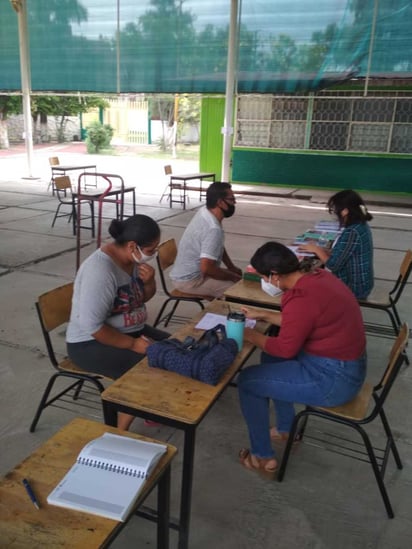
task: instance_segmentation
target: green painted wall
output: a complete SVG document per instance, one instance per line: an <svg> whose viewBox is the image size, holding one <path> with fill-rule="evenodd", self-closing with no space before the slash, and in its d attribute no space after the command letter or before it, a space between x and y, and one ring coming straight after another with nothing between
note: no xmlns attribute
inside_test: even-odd
<svg viewBox="0 0 412 549"><path fill-rule="evenodd" d="M211 97L209 98L202 98L201 107L200 140L199 163L200 171L214 172L216 175L216 180L219 181L221 176L223 143L223 136L220 131L223 125L224 119L225 99L220 97L218 98Z"/></svg>
<svg viewBox="0 0 412 549"><path fill-rule="evenodd" d="M232 182L255 184L269 184L300 187L321 188L353 188L359 190L412 193L412 156L400 155L371 155L339 154L318 152L274 151L255 149L234 148L232 155Z"/></svg>

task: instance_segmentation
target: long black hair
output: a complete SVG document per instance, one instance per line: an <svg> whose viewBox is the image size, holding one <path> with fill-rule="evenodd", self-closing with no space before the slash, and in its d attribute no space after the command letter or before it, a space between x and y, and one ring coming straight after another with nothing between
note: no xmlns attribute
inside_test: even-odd
<svg viewBox="0 0 412 549"><path fill-rule="evenodd" d="M353 190L347 189L349 190L342 190L329 198L327 205L329 213L337 215L338 218L341 225L347 226L359 223L365 223L373 219L373 216L369 213L363 200L359 194ZM341 213L344 209L348 209L348 215L344 221Z"/></svg>
<svg viewBox="0 0 412 549"><path fill-rule="evenodd" d="M112 220L109 227L109 233L118 245L126 244L126 242L133 241L140 247L147 247L160 237L160 228L156 221L145 215L139 214L130 217L122 221L115 219Z"/></svg>
<svg viewBox="0 0 412 549"><path fill-rule="evenodd" d="M259 274L269 276L272 272L278 274L288 274L297 271L307 271L309 267L306 263L300 262L296 255L284 245L277 242L272 241L264 244L256 251L251 259L251 264Z"/></svg>

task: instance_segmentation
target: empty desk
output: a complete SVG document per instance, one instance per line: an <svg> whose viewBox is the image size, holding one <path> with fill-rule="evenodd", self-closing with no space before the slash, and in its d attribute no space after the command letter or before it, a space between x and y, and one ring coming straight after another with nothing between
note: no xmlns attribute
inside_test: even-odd
<svg viewBox="0 0 412 549"><path fill-rule="evenodd" d="M76 418L47 441L4 477L0 482L0 546L5 547L28 547L93 549L107 546L116 537L127 522L121 522L82 512L47 504L47 497L75 462L79 453L86 443L108 432L139 438L145 438L135 434L124 432L90 420ZM161 459L147 480L128 520L142 503L154 487L158 485L157 548L162 549L168 548L169 519L170 469L171 462L177 451L173 446L167 444L167 452ZM39 503L40 509L36 509L22 483L23 477L28 479Z"/></svg>

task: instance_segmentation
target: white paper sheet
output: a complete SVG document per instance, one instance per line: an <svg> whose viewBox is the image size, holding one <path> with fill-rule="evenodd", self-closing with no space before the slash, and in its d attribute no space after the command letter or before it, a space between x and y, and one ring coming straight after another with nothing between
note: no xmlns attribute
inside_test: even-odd
<svg viewBox="0 0 412 549"><path fill-rule="evenodd" d="M223 324L226 326L227 319L226 316L213 313L206 313L203 317L194 328L201 329L205 330L213 328L219 324ZM256 324L256 320L252 319L246 319L245 326L249 328L254 328Z"/></svg>

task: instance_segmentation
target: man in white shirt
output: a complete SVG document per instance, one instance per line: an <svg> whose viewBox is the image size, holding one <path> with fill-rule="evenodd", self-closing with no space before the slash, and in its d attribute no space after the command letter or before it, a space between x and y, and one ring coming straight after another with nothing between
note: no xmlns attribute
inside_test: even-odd
<svg viewBox="0 0 412 549"><path fill-rule="evenodd" d="M231 217L234 213L236 200L230 184L222 182L215 182L210 185L206 194L206 205L197 212L185 230L179 244L177 257L170 276L176 289L187 293L217 297L221 297L226 289L242 278L242 271L234 265L224 247L224 232L222 226L222 219ZM227 268L220 267L222 262Z"/></svg>

